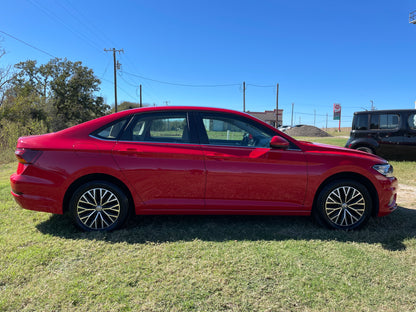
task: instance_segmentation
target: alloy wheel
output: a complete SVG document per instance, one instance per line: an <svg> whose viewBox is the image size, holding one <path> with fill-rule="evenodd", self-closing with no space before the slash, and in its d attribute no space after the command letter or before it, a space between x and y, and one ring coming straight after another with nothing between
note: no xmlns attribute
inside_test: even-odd
<svg viewBox="0 0 416 312"><path fill-rule="evenodd" d="M86 191L80 196L76 206L76 211L79 221L86 227L92 230L103 230L108 228L118 220L121 211L121 207L118 197L108 189L96 187L98 188L93 188Z"/></svg>
<svg viewBox="0 0 416 312"><path fill-rule="evenodd" d="M365 199L363 195L360 191L355 188L351 186L342 186L334 189L330 193L327 197L325 203L325 210L326 215L331 222L338 226L343 227L348 227L353 225L360 221L363 217L365 213L366 207L366 203Z"/></svg>

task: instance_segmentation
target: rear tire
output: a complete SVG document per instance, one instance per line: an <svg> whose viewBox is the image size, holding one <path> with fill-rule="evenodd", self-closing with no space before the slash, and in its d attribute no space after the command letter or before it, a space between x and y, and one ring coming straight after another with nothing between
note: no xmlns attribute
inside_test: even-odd
<svg viewBox="0 0 416 312"><path fill-rule="evenodd" d="M354 180L344 179L346 180L338 180L328 183L319 194L317 199L315 208L313 212L314 216L319 223L327 227L334 229L350 230L357 229L365 225L371 215L372 207L372 200L369 192L364 185Z"/></svg>
<svg viewBox="0 0 416 312"><path fill-rule="evenodd" d="M366 152L372 154L374 154L374 152L370 147L364 146L359 146L361 147L358 147L355 149L361 151Z"/></svg>
<svg viewBox="0 0 416 312"><path fill-rule="evenodd" d="M121 189L112 183L105 181L91 181L79 187L72 195L69 205L70 212L75 223L78 227L85 231L110 231L121 227L127 219L129 203L127 197Z"/></svg>

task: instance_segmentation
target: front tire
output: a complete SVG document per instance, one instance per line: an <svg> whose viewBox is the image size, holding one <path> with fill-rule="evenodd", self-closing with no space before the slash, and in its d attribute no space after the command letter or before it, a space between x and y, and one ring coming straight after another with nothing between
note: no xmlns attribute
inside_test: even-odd
<svg viewBox="0 0 416 312"><path fill-rule="evenodd" d="M128 209L129 205L127 197L121 189L112 183L105 181L91 181L79 187L74 193L71 198L69 206L73 219L76 225L83 230L88 231L110 231L121 227L126 220L128 215Z"/></svg>
<svg viewBox="0 0 416 312"><path fill-rule="evenodd" d="M318 222L330 228L335 229L350 230L357 229L363 226L367 223L372 211L372 200L369 192L365 186L357 181L345 179L331 182L324 187L318 196L314 212L314 215Z"/></svg>

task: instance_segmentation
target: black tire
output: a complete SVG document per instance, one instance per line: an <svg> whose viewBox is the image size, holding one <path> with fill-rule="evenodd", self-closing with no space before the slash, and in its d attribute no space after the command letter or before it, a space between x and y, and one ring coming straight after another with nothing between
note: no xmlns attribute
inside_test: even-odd
<svg viewBox="0 0 416 312"><path fill-rule="evenodd" d="M373 203L368 189L362 184L354 180L344 179L346 180L338 180L328 183L319 193L313 213L316 220L321 224L327 227L334 229L350 230L357 229L365 225L371 215L372 207Z"/></svg>
<svg viewBox="0 0 416 312"><path fill-rule="evenodd" d="M372 154L374 154L374 152L370 147L364 146L360 146L355 149L361 151L366 152Z"/></svg>
<svg viewBox="0 0 416 312"><path fill-rule="evenodd" d="M79 187L72 195L69 205L70 212L75 223L78 227L85 231L110 231L121 227L128 217L129 203L127 197L119 187L107 181L91 181Z"/></svg>

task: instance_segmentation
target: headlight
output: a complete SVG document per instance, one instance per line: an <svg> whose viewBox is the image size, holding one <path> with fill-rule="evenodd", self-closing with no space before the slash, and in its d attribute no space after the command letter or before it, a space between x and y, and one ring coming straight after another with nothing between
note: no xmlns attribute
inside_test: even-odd
<svg viewBox="0 0 416 312"><path fill-rule="evenodd" d="M387 177L393 177L393 166L389 164L377 164L372 167L381 174Z"/></svg>

